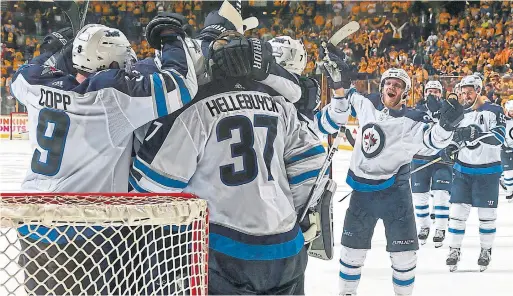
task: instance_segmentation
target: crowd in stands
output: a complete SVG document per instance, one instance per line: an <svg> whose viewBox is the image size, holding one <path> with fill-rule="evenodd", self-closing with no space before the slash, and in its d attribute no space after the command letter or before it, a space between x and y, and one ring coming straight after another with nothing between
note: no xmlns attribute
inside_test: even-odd
<svg viewBox="0 0 513 296"><path fill-rule="evenodd" d="M415 86L413 96L417 98L421 97L423 83L431 76L462 76L481 71L485 75L486 95L491 99L513 100L513 1L469 1L458 9L447 9L445 2L415 1L263 1L246 1L243 6L244 17L255 16L260 20L260 26L246 33L267 40L279 35L286 35L302 39L309 55L305 75L315 75L320 73L319 46L320 40L327 39L349 21L357 20L362 28L349 39L339 45L347 55L359 78L367 86L372 82L372 86L361 89L375 89L377 78L389 67L401 67L410 74ZM4 2L1 17L2 62L0 87L7 85L12 74L27 60L39 54L39 43L48 32L70 25L63 13L49 2ZM144 27L158 11L172 11L184 14L195 31L199 31L207 14L220 6L220 1L90 1L86 23L99 23L119 28L126 34L140 59L152 55L153 51L143 37ZM450 91L457 79L440 79Z"/></svg>

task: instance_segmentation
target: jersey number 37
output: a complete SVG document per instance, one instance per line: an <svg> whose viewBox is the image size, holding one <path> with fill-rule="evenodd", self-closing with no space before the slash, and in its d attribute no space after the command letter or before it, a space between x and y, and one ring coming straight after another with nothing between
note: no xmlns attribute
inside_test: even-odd
<svg viewBox="0 0 513 296"><path fill-rule="evenodd" d="M230 145L232 158L238 157L242 157L243 169L236 172L234 163L226 165L220 167L220 177L222 182L228 186L236 186L248 183L254 180L258 174L258 170L257 153L254 148L255 128L263 128L267 129L266 140L263 153L263 157L265 164L269 181L274 180L271 171L271 163L274 152L273 146L277 133L278 118L274 116L260 115L256 114L254 117L254 125L248 117L241 115L232 116L221 119L218 123L216 128L217 132L217 141L221 142L232 138L232 130L239 130L240 138L240 142L234 143Z"/></svg>
<svg viewBox="0 0 513 296"><path fill-rule="evenodd" d="M45 109L40 110L38 121L36 136L37 136L37 144L43 151L36 148L33 154L31 164L31 170L36 173L48 176L54 176L59 172L64 152L65 144L70 124L70 118L65 112L52 109Z"/></svg>

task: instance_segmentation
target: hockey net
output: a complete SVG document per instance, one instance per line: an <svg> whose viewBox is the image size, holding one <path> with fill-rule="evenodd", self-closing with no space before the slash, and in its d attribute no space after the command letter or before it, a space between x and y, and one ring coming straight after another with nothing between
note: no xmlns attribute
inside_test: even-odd
<svg viewBox="0 0 513 296"><path fill-rule="evenodd" d="M208 226L207 202L192 195L182 194L1 194L0 199L0 295L207 295Z"/></svg>
<svg viewBox="0 0 513 296"><path fill-rule="evenodd" d="M28 113L15 112L11 112L13 113L10 113L9 124L9 139L12 140L24 140L28 139Z"/></svg>

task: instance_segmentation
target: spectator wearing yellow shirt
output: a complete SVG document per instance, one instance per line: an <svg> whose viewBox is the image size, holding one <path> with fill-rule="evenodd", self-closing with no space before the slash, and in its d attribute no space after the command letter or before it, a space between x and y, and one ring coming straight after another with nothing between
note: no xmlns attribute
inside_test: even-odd
<svg viewBox="0 0 513 296"><path fill-rule="evenodd" d="M441 29L447 29L449 26L449 20L451 17L451 15L447 12L446 8L442 8L441 11L441 13L439 15L439 22Z"/></svg>

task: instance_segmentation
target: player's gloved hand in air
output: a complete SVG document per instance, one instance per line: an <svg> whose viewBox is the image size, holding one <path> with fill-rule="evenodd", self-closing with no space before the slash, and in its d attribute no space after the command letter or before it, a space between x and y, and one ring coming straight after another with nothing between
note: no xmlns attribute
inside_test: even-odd
<svg viewBox="0 0 513 296"><path fill-rule="evenodd" d="M261 40L256 38L248 38L251 45L251 56L252 67L250 77L255 80L260 81L266 79L269 75L270 68L272 64L276 63L275 59L272 54L272 47L270 43Z"/></svg>
<svg viewBox="0 0 513 296"><path fill-rule="evenodd" d="M450 94L446 100L442 101L440 112L440 122L441 127L448 131L454 131L459 124L462 120L464 116L464 110L463 106L459 103L455 94Z"/></svg>
<svg viewBox="0 0 513 296"><path fill-rule="evenodd" d="M443 162L454 163L456 158L457 158L457 152L459 149L459 147L458 146L454 144L450 144L450 145L440 151L440 156Z"/></svg>
<svg viewBox="0 0 513 296"><path fill-rule="evenodd" d="M474 141L478 138L481 131L480 127L473 125L457 128L454 130L453 141L457 143L469 142L473 142Z"/></svg>
<svg viewBox="0 0 513 296"><path fill-rule="evenodd" d="M160 51L162 44L175 41L178 37L185 38L185 32L184 27L187 23L187 19L183 15L175 13L165 12L161 12L148 23L146 29L146 33L145 37L151 47Z"/></svg>
<svg viewBox="0 0 513 296"><path fill-rule="evenodd" d="M56 53L61 50L64 46L68 44L72 44L72 41L74 37L72 27L67 27L54 32L48 34L43 40L43 42L40 47L41 54L49 52L52 54Z"/></svg>
<svg viewBox="0 0 513 296"><path fill-rule="evenodd" d="M320 48L320 56L324 61L324 67L328 74L328 84L330 88L335 89L349 89L351 85L351 82L355 76L349 65L345 62L346 56L340 49L336 48L333 44L329 43L327 46L328 53L327 60L325 51L323 47Z"/></svg>
<svg viewBox="0 0 513 296"><path fill-rule="evenodd" d="M220 35L226 31L231 30L235 31L236 29L234 25L229 21L225 18L220 16L217 10L209 13L205 19L204 28L200 32L197 38L201 40L211 42L217 39Z"/></svg>
<svg viewBox="0 0 513 296"><path fill-rule="evenodd" d="M440 116L440 111L442 103L441 102L437 97L431 94L426 97L426 106L427 108L431 113L434 118L439 118Z"/></svg>

